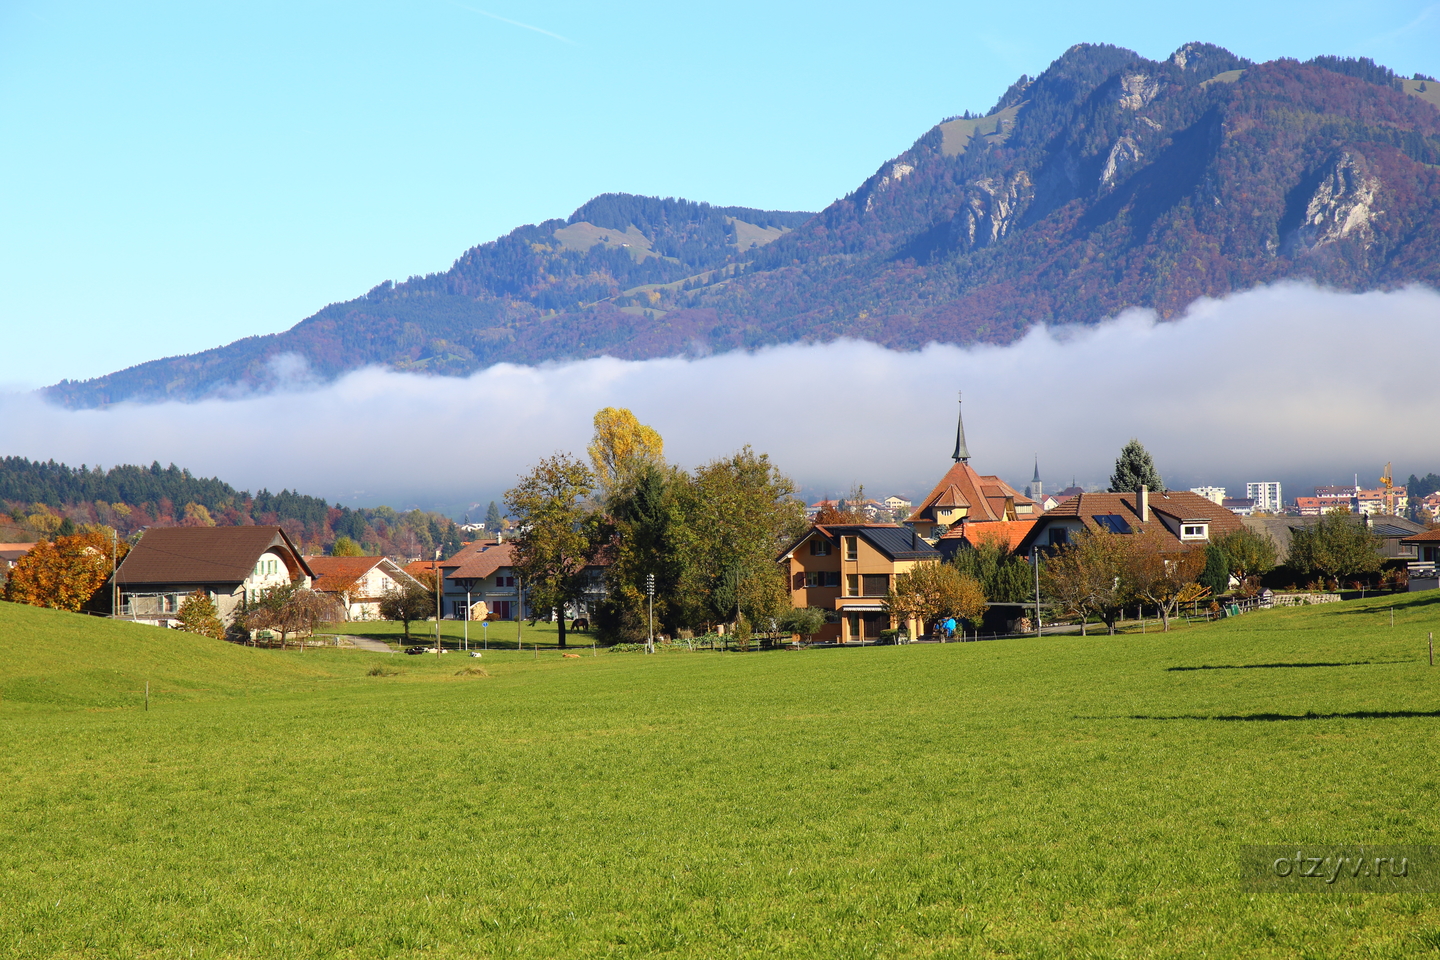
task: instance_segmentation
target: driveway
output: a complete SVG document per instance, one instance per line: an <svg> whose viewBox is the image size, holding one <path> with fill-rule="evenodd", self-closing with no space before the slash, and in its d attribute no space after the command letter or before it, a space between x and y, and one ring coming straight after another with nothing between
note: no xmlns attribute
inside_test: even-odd
<svg viewBox="0 0 1440 960"><path fill-rule="evenodd" d="M380 641L364 637L340 635L339 639L347 641L355 647L359 649L371 652L388 653L393 652L391 647Z"/></svg>

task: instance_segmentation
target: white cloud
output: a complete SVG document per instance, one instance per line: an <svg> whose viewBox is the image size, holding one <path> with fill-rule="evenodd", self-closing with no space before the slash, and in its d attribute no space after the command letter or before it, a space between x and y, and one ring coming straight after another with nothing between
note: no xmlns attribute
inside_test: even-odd
<svg viewBox="0 0 1440 960"><path fill-rule="evenodd" d="M1193 306L1181 320L1159 324L1147 311L1134 311L1093 328L1036 328L1020 342L1002 347L931 346L918 352L898 352L855 341L680 359L622 361L608 358L534 367L500 365L464 379L423 377L367 368L324 387L308 387L304 366L287 366L291 390L242 398L68 412L24 393L0 397L0 449L9 454L72 463L173 462L249 489L285 487L357 504L450 504L495 498L535 459L563 449L583 455L595 409L627 405L664 435L669 458L689 467L749 444L771 456L812 493L841 493L858 480L872 493L924 493L948 465L953 442L956 390L964 389L967 433L974 466L1024 486L1037 452L1046 482L1105 482L1120 446L1133 435L1144 441L1172 486L1278 478L1290 485L1347 480L1355 470L1371 483L1388 460L1400 476L1440 469L1440 398L1433 389L1439 293L1423 288L1352 295L1287 283Z"/></svg>

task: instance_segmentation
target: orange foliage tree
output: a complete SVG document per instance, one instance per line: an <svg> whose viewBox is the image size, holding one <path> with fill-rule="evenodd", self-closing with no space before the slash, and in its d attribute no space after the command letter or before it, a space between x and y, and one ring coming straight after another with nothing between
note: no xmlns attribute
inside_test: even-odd
<svg viewBox="0 0 1440 960"><path fill-rule="evenodd" d="M107 528L97 529L40 542L15 564L5 585L4 600L67 611L79 611L107 581L112 569L112 539ZM129 546L124 540L118 542L116 560L123 559Z"/></svg>

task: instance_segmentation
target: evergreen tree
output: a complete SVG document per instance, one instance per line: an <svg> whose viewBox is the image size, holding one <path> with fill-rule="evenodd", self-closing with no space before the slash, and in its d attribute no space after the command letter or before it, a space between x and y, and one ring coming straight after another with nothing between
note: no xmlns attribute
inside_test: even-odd
<svg viewBox="0 0 1440 960"><path fill-rule="evenodd" d="M1209 589L1214 596L1219 596L1227 592L1231 565L1231 559L1220 544L1212 541L1206 544L1205 567L1198 580L1201 585Z"/></svg>
<svg viewBox="0 0 1440 960"><path fill-rule="evenodd" d="M502 519L501 514L496 502L492 500L489 505L485 517L485 527L487 532L493 533L499 530L502 525Z"/></svg>
<svg viewBox="0 0 1440 960"><path fill-rule="evenodd" d="M1143 484L1150 492L1164 492L1166 489L1151 456L1137 439L1132 438L1123 448L1115 464L1115 471L1110 480L1109 492L1116 493L1138 492Z"/></svg>

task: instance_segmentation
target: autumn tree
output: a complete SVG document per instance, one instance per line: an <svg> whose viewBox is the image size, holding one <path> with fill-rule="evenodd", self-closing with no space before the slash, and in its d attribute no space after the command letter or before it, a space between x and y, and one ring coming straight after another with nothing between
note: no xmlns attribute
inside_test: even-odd
<svg viewBox="0 0 1440 960"><path fill-rule="evenodd" d="M101 527L68 536L58 536L52 541L39 541L34 548L16 563L5 584L3 598L8 601L68 611L80 611L110 578L113 562L123 559L129 548L125 540L114 541L110 529Z"/></svg>
<svg viewBox="0 0 1440 960"><path fill-rule="evenodd" d="M774 559L783 547L806 529L802 504L794 498L795 482L780 472L765 454L757 454L747 446L735 454L703 465L677 489L672 541L680 571L676 601L681 607L680 618L689 624L739 621L742 616L755 624L768 624L790 609L788 583Z"/></svg>
<svg viewBox="0 0 1440 960"><path fill-rule="evenodd" d="M559 617L558 646L566 648L566 607L584 597L590 582L585 568L593 562L602 544L601 518L586 507L595 488L596 477L586 465L567 454L557 454L542 461L505 494L506 506L520 529L513 546L514 565L535 611L557 609Z"/></svg>
<svg viewBox="0 0 1440 960"><path fill-rule="evenodd" d="M349 536L341 535L335 541L331 549L331 556L340 557L357 557L366 555L358 543Z"/></svg>
<svg viewBox="0 0 1440 960"><path fill-rule="evenodd" d="M1243 583L1246 577L1264 575L1276 566L1277 553L1274 541L1265 533L1243 526L1238 530L1233 531L1214 539L1218 546L1225 552L1228 562L1229 573L1233 574Z"/></svg>
<svg viewBox="0 0 1440 960"><path fill-rule="evenodd" d="M1099 616L1111 634L1115 633L1115 625L1124 606L1131 597L1130 585L1127 581L1127 553L1130 536L1086 528L1076 535L1068 545L1061 547L1043 563L1042 582L1046 593L1059 604L1066 615L1080 618L1084 636L1087 618L1092 615Z"/></svg>
<svg viewBox="0 0 1440 960"><path fill-rule="evenodd" d="M1197 582L1206 565L1206 552L1201 549L1180 547L1164 534L1152 530L1132 535L1126 550L1124 581L1130 595L1140 601L1153 604L1159 609L1164 632L1170 630L1170 618L1180 604L1198 599L1209 591Z"/></svg>
<svg viewBox="0 0 1440 960"><path fill-rule="evenodd" d="M953 565L946 563L921 563L908 572L895 575L884 603L891 614L901 620L914 618L927 625L952 617L971 621L978 626L988 606L981 583L973 577L962 573Z"/></svg>
<svg viewBox="0 0 1440 960"><path fill-rule="evenodd" d="M414 621L423 621L436 614L436 599L433 589L418 580L412 582L408 581L399 589L389 589L382 596L378 606L380 618L390 621L400 621L403 625L404 640L407 644L411 641L410 624Z"/></svg>
<svg viewBox="0 0 1440 960"><path fill-rule="evenodd" d="M1162 492L1166 489L1151 456L1137 439L1132 438L1123 448L1115 463L1115 469L1110 480L1109 493L1125 493L1138 492L1143 485L1151 492Z"/></svg>
<svg viewBox="0 0 1440 960"><path fill-rule="evenodd" d="M863 484L853 485L848 494L837 502L825 500L813 519L814 523L824 525L861 524L869 522L869 518L865 513L863 508L866 501Z"/></svg>
<svg viewBox="0 0 1440 960"><path fill-rule="evenodd" d="M1331 580L1338 580L1339 576L1374 572L1383 564L1379 549L1381 541L1364 524L1363 520L1350 514L1344 507L1326 513L1315 525L1295 530L1292 536L1288 564L1302 574L1320 573Z"/></svg>
<svg viewBox="0 0 1440 960"><path fill-rule="evenodd" d="M596 485L608 495L624 486L627 479L643 465L663 466L663 441L659 433L651 427L640 423L631 410L624 408L605 407L594 415L594 435L588 449Z"/></svg>
<svg viewBox="0 0 1440 960"><path fill-rule="evenodd" d="M250 631L268 630L279 635L283 648L291 634L312 633L321 623L340 618L337 601L331 596L313 591L293 581L265 591L260 597L249 600L236 615L235 622L243 629Z"/></svg>
<svg viewBox="0 0 1440 960"><path fill-rule="evenodd" d="M178 612L179 627L183 631L219 640L224 639L225 629L213 600L205 590L198 589L183 601Z"/></svg>

